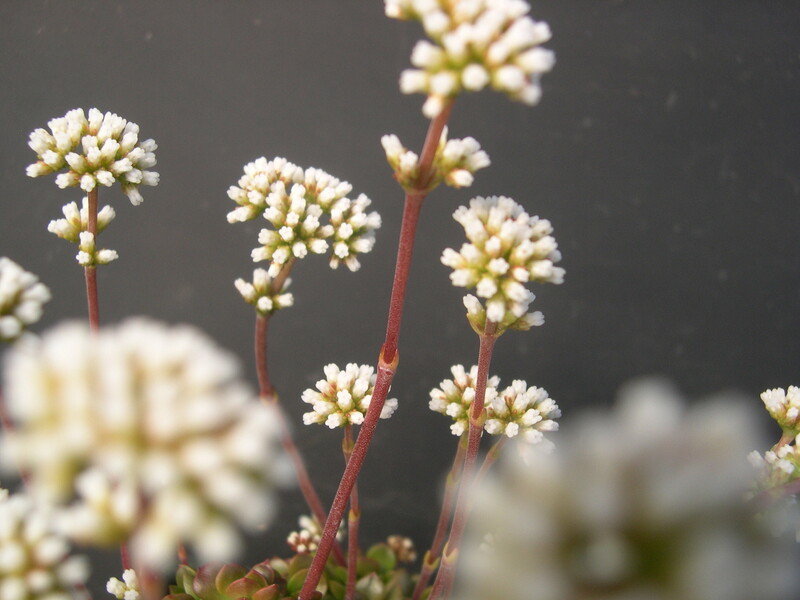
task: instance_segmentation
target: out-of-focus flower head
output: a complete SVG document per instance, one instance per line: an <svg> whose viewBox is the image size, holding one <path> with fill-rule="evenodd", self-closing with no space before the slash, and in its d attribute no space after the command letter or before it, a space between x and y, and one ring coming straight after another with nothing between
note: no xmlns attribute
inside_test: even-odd
<svg viewBox="0 0 800 600"><path fill-rule="evenodd" d="M126 569L123 574L123 580L111 577L108 581L106 587L108 593L114 596L119 600L139 600L140 596L137 574L134 569Z"/></svg>
<svg viewBox="0 0 800 600"><path fill-rule="evenodd" d="M149 320L135 319L93 334L82 324L65 324L29 343L15 346L5 365L6 405L15 425L4 441L2 456L7 466L17 466L29 473L31 489L36 496L56 503L72 503L60 516L60 525L71 538L87 543L115 545L128 540L135 562L161 571L170 567L179 542L192 544L202 560L225 560L237 551L239 538L236 524L252 529L264 525L272 513L273 485L288 478L285 460L279 450L278 434L270 408L262 405L240 380L238 362L193 327L169 327Z"/></svg>
<svg viewBox="0 0 800 600"><path fill-rule="evenodd" d="M544 439L544 432L558 431L558 423L554 420L561 416L561 412L557 404L548 394L546 390L534 386L528 387L524 380L514 380L512 384L497 394L487 405L487 419L484 427L487 432L494 435L504 435L510 438L520 435L529 444L540 444L543 449L552 450L553 446L552 441Z"/></svg>
<svg viewBox="0 0 800 600"><path fill-rule="evenodd" d="M291 279L284 280L280 290L273 290L273 282L266 270L258 268L253 271L253 279L252 284L239 277L235 282L235 286L245 301L249 304L254 305L257 311L263 315L268 315L282 308L292 306L294 302L293 295L285 291L291 283Z"/></svg>
<svg viewBox="0 0 800 600"><path fill-rule="evenodd" d="M363 421L370 404L376 378L373 367L349 362L343 370L331 362L323 368L326 378L316 382L316 389L306 389L302 395L303 402L312 405L313 410L303 414L303 420L305 424L323 423L331 429L348 425L360 425ZM397 399L391 397L385 401L380 417L386 419L392 416L398 405Z"/></svg>
<svg viewBox="0 0 800 600"><path fill-rule="evenodd" d="M227 195L240 206L228 214L228 222L242 222L262 216L273 226L261 230L258 239L260 246L252 251L251 256L255 262L267 260L271 262L268 272L271 277L276 277L283 267L292 260L304 258L308 253L323 254L333 245L330 266L336 269L342 260L353 272L361 266L356 255L371 251L374 244L374 232L382 224L377 212L365 212L371 201L362 193L354 200L346 197L353 187L318 168L303 169L281 158L268 161L263 157L246 165L244 174L237 185L230 188Z"/></svg>
<svg viewBox="0 0 800 600"><path fill-rule="evenodd" d="M748 455L748 459L756 470L756 479L752 490L748 496L758 507L763 509L761 516L770 526L776 535L782 535L788 530L793 531L798 542L800 542L800 507L797 490L800 479L800 450L798 437L787 441L783 439L770 450L762 455L755 450Z"/></svg>
<svg viewBox="0 0 800 600"><path fill-rule="evenodd" d="M555 62L554 53L540 46L551 38L550 27L544 22L533 20L528 14L530 6L522 0L385 0L385 13L391 18L419 20L430 40L419 40L412 53L411 62L416 68L403 71L399 85L403 93L423 93L428 96L422 111L429 119L438 115L448 101L463 91L478 91L488 87L504 92L512 99L532 105L537 103L541 95L540 76L551 70Z"/></svg>
<svg viewBox="0 0 800 600"><path fill-rule="evenodd" d="M454 421L450 428L453 435L459 436L469 429L469 411L475 397L478 366L472 366L468 372L461 364L450 367L453 379L445 379L440 382L439 387L431 390L429 408L434 411L451 417ZM488 406L497 396L497 388L499 384L499 377L491 376L487 382L484 401Z"/></svg>
<svg viewBox="0 0 800 600"><path fill-rule="evenodd" d="M298 518L299 529L290 533L287 538L287 543L295 554L313 554L317 550L322 534L322 527L314 516L302 515ZM345 532L343 520L337 532L336 539L340 541L343 539Z"/></svg>
<svg viewBox="0 0 800 600"><path fill-rule="evenodd" d="M88 118L82 109L71 110L63 117L52 119L48 124L50 132L42 128L32 131L28 145L37 153L38 161L27 167L27 175L35 177L65 170L56 177L56 184L62 188L78 186L86 192L91 192L98 185L109 187L116 181L120 182L123 191L134 205L142 203L142 197L138 189L140 185L156 186L160 178L157 172L146 170L156 165L155 153L158 145L151 139L140 142L138 125L110 112L103 113L95 108L88 110Z"/></svg>
<svg viewBox="0 0 800 600"><path fill-rule="evenodd" d="M489 166L490 160L485 151L481 150L480 144L472 137L447 140L448 131L445 126L432 163L429 180L424 182L419 181L419 156L402 145L398 137L393 134L383 136L381 140L388 161L394 172L394 177L406 191L432 190L443 181L448 185L455 188L469 187L473 183L475 171Z"/></svg>
<svg viewBox="0 0 800 600"><path fill-rule="evenodd" d="M88 563L83 556L70 555L68 542L54 530L51 515L46 509L36 506L28 496L21 494L9 495L6 490L0 490L0 597L4 600L72 600L75 586L84 584L88 577Z"/></svg>
<svg viewBox="0 0 800 600"><path fill-rule="evenodd" d="M44 303L48 302L51 297L49 289L33 274L26 271L16 263L7 257L0 257L0 342L10 342L20 337L27 327L38 321L41 317Z"/></svg>
<svg viewBox="0 0 800 600"><path fill-rule="evenodd" d="M387 539L387 544L389 547L394 552L398 562L405 563L412 563L416 561L417 557L417 553L412 539L408 537L399 535L390 535Z"/></svg>
<svg viewBox="0 0 800 600"><path fill-rule="evenodd" d="M563 428L558 449L550 455L530 450L523 453L507 452L502 475L489 483L476 502L472 517L472 546L464 546L460 571L463 578L456 598L490 600L625 600L634 599L683 600L778 600L790 597L798 585L797 555L790 542L769 537L758 525L742 495L752 481L745 456L758 440L752 428L756 419L747 405L734 398L721 398L689 407L665 385L648 382L629 387L611 414L593 412ZM491 554L477 550L486 532L493 533L496 543Z"/></svg>
<svg viewBox="0 0 800 600"><path fill-rule="evenodd" d="M445 249L441 258L443 264L454 269L449 278L456 287L476 288L477 296L486 300L485 315L471 298L465 299L470 322L474 328L487 318L498 325L497 330L501 334L506 328L527 329L542 322L541 315L536 313L528 315L527 310L534 297L524 284L537 281L558 284L563 283L564 269L555 265L561 258L550 221L526 214L521 205L509 198L493 196L488 198L478 197L471 200L469 208L461 205L452 217L464 227L469 242L464 244L458 252L449 248Z"/></svg>
<svg viewBox="0 0 800 600"><path fill-rule="evenodd" d="M761 394L761 398L767 410L772 418L779 424L786 435L794 437L800 434L800 388L793 386L789 386L786 391L782 388L770 389L765 391Z"/></svg>

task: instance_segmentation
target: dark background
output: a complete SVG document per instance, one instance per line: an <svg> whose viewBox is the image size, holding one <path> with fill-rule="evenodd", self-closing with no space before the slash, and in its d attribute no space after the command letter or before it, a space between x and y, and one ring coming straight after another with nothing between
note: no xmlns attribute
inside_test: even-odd
<svg viewBox="0 0 800 600"><path fill-rule="evenodd" d="M437 487L456 446L445 418L427 410L428 391L447 375L450 364L476 362L478 342L463 316L462 290L453 288L439 259L443 247L461 245L464 233L449 215L474 195L507 194L553 223L567 273L564 286L539 286L534 307L545 312L547 324L529 333L510 332L498 342L492 373L546 387L568 416L584 405L609 406L619 385L632 377L658 373L674 379L691 398L726 389L741 390L757 405L760 390L800 382L800 164L800 68L800 8L795 1L538 0L531 14L550 23L558 65L544 80L541 106L530 108L489 92L459 98L450 123L452 137L475 136L494 162L468 190L437 189L423 207L401 339L401 363L392 391L401 406L390 422L382 422L362 475L362 538L367 544L393 533L410 534L424 551L437 516ZM420 149L427 124L420 112L422 96L401 96L396 82L421 31L419 25L386 19L380 0L187 1L86 1L6 0L0 4L0 250L48 283L54 295L38 331L64 318L85 318L84 283L75 248L45 231L64 203L81 198L80 190L58 190L51 177L28 179L24 168L36 158L26 144L29 132L74 107L109 109L141 125L141 137L155 137L161 184L143 189L144 205L134 209L118 189L101 189L100 201L115 206L117 218L100 240L121 258L98 272L102 322L115 322L129 315L148 315L166 322L192 322L242 358L251 381L252 310L242 302L231 282L254 268L249 258L261 223L229 225L227 188L241 176L243 164L263 155L325 169L369 196L384 219L376 247L357 274L330 270L323 258L309 256L293 272L296 306L276 316L271 327L271 370L325 502L332 498L341 470L339 432L301 425L301 392L321 377L324 363L375 362L383 336L402 202L379 143L380 135L395 132L408 147ZM302 506L298 493L283 494L281 518L265 540L254 541L251 559L287 551L282 543ZM112 562L94 576L96 589L120 568Z"/></svg>

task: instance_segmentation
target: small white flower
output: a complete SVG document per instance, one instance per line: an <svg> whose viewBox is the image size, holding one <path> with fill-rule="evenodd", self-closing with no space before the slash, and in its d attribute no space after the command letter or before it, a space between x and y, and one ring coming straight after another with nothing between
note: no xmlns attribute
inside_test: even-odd
<svg viewBox="0 0 800 600"><path fill-rule="evenodd" d="M475 397L478 366L473 366L467 372L462 365L455 365L450 368L454 379L446 379L440 382L439 387L431 390L429 408L434 411L451 417L455 422L449 427L453 435L459 436L469 429L469 411ZM497 388L499 384L499 377L493 376L488 378L484 399L485 406L489 405L497 396Z"/></svg>
<svg viewBox="0 0 800 600"><path fill-rule="evenodd" d="M156 164L154 152L158 145L151 139L139 143L137 125L109 112L105 114L93 107L86 116L83 109L70 110L64 117L51 120L48 125L52 133L37 128L30 136L29 145L36 153L39 160L27 168L27 175L34 177L56 172L66 168L66 172L57 175L56 184L61 188L80 186L83 191L90 192L99 184L107 187L119 180L123 191L135 206L141 202L141 195L138 189L139 185L158 185L158 173L146 170Z"/></svg>
<svg viewBox="0 0 800 600"><path fill-rule="evenodd" d="M95 237L90 231L81 231L78 236L79 240L78 245L79 251L76 257L77 262L82 266L87 267L95 267L99 265L107 264L118 258L117 251L106 249L97 250L95 246Z"/></svg>
<svg viewBox="0 0 800 600"><path fill-rule="evenodd" d="M530 7L521 0L430 0L423 2L412 0L385 0L385 13L391 18L420 20L431 41L424 40L417 43L412 53L411 63L418 68L404 71L401 76L400 85L402 93L424 93L428 95L422 111L429 119L437 116L449 99L458 95L462 90L478 91L488 86L505 93L515 100L530 104L536 104L541 96L540 77L553 68L555 61L553 52L539 46L551 39L550 29L546 23L534 21L528 14Z"/></svg>
<svg viewBox="0 0 800 600"><path fill-rule="evenodd" d="M287 538L287 542L292 551L298 554L312 554L317 550L322 534L322 527L314 516L301 515L298 520L300 530L291 532ZM337 541L343 539L345 530L343 521L340 526L336 536Z"/></svg>
<svg viewBox="0 0 800 600"><path fill-rule="evenodd" d="M347 364L344 370L331 363L324 367L325 378L317 382L316 389L306 389L302 395L303 402L311 405L313 410L303 414L304 424L323 423L332 429L350 424L359 426L363 421L369 407L376 378L373 367L367 365ZM385 401L380 417L384 419L391 417L398 405L397 399L391 398Z"/></svg>
<svg viewBox="0 0 800 600"><path fill-rule="evenodd" d="M26 271L12 260L6 257L0 257L0 342L9 342L16 339L31 325L40 319L44 304L49 301L51 297L49 289L34 275Z"/></svg>
<svg viewBox="0 0 800 600"><path fill-rule="evenodd" d="M352 271L357 271L360 267L357 255L371 251L375 242L375 232L381 225L380 215L375 211L367 213L366 209L372 202L362 193L355 201L345 197L337 200L330 209L330 223L334 230L331 240L333 251L330 260L331 268L337 268L341 260Z"/></svg>
<svg viewBox="0 0 800 600"><path fill-rule="evenodd" d="M273 290L272 279L264 269L254 269L252 283L248 282L241 278L237 279L234 283L236 288L247 303L255 306L256 310L263 315L268 315L282 308L292 306L294 302L293 294L285 292L292 280L287 278L284 282L280 290Z"/></svg>

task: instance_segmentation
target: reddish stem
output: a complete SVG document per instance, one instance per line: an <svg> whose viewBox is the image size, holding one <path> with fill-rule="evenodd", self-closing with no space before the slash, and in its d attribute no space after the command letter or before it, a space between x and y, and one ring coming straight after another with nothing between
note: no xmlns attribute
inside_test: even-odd
<svg viewBox="0 0 800 600"><path fill-rule="evenodd" d="M428 600L437 600L444 597L451 585L455 569L455 557L465 528L473 481L473 475L485 419L484 404L486 387L493 348L496 340L496 323L487 320L484 332L480 337L480 344L475 397L471 407L467 450L464 462L462 485L460 489L450 534L444 552L444 558Z"/></svg>
<svg viewBox="0 0 800 600"><path fill-rule="evenodd" d="M360 508L358 498L358 487L356 483L353 487L350 497L350 510L348 522L348 546L347 569L347 578L345 596L345 600L355 600L355 589L358 559L358 533L360 521ZM346 465L350 460L354 444L352 432L352 425L346 424L344 430L343 451Z"/></svg>
<svg viewBox="0 0 800 600"><path fill-rule="evenodd" d="M452 101L444 107L439 115L430 122L420 160L419 190L406 193L406 197L388 317L386 336L378 361L377 377L368 411L362 424L350 459L343 474L324 528L321 540L297 600L310 600L322 575L327 558L330 552L349 497L364 461L398 363L397 345L417 222L423 201L427 194L425 186L430 181L433 159L443 129L450 115L452 107Z"/></svg>
<svg viewBox="0 0 800 600"><path fill-rule="evenodd" d="M99 309L96 270L96 266L89 266L84 268L85 276L88 312L90 328L94 331L99 330ZM96 188L88 193L87 200L88 221L87 226L89 232L94 236L96 245L97 231L98 193Z"/></svg>
<svg viewBox="0 0 800 600"><path fill-rule="evenodd" d="M421 571L413 592L412 600L419 600L427 586L431 577L438 567L440 557L452 512L454 499L460 483L467 442L467 436L463 434L459 440L455 457L450 471L448 475L438 523L430 550L425 554Z"/></svg>
<svg viewBox="0 0 800 600"><path fill-rule="evenodd" d="M293 464L299 487L306 502L313 515L320 524L325 523L327 517L325 509L308 473L304 460L294 441L284 412L274 388L270 382L267 371L267 337L269 316L257 313L254 345L260 393L260 397L264 402L273 406L275 415L278 420L282 445ZM340 565L345 565L344 555L338 543L333 548L335 561Z"/></svg>

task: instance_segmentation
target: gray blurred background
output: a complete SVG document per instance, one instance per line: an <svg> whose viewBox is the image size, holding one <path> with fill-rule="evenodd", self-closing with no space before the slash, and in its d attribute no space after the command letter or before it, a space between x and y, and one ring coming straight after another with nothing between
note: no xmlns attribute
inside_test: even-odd
<svg viewBox="0 0 800 600"><path fill-rule="evenodd" d="M401 362L392 391L401 406L391 421L381 423L360 481L363 502L362 539L367 545L395 532L410 535L424 552L436 520L438 487L456 446L445 418L427 410L428 391L449 373L450 364L476 362L478 341L463 316L462 290L453 288L439 259L444 246L459 247L464 233L449 215L474 195L506 194L553 223L567 273L563 287L539 286L535 308L544 311L547 325L527 333L511 332L499 340L492 369L506 384L516 377L546 388L567 415L585 405L608 406L621 382L640 375L666 374L693 398L729 388L742 391L757 405L760 390L800 382L800 114L800 6L792 1L538 0L531 13L551 25L558 66L543 79L543 102L532 109L490 92L459 98L449 124L452 137L475 136L494 162L468 190L437 189L423 207L400 344ZM239 179L244 164L262 155L325 169L369 196L385 221L373 253L363 258L361 272L331 271L322 257L307 257L292 273L296 305L272 320L270 369L325 503L331 499L342 469L339 432L301 425L301 390L313 385L327 362L374 362L383 338L402 202L378 141L384 133L396 133L407 146L420 149L427 124L420 111L422 96L401 96L396 82L421 31L420 25L386 19L381 0L167 1L89 1L5 0L0 3L0 251L40 276L54 294L38 331L66 318L85 318L84 284L73 246L46 232L46 223L81 192L56 188L51 177L28 179L24 168L36 158L26 143L29 132L74 107L109 109L141 125L141 138L155 137L161 184L142 190L145 202L135 209L117 188L101 189L100 202L113 204L118 216L100 240L121 258L98 272L102 322L112 323L134 314L196 325L241 357L247 377L256 384L251 354L253 315L231 284L236 277L248 277L260 222L229 226L227 188ZM281 522L251 544L250 560L287 552L283 541L303 506L298 492L282 495ZM112 553L92 584L98 590L120 570Z"/></svg>

